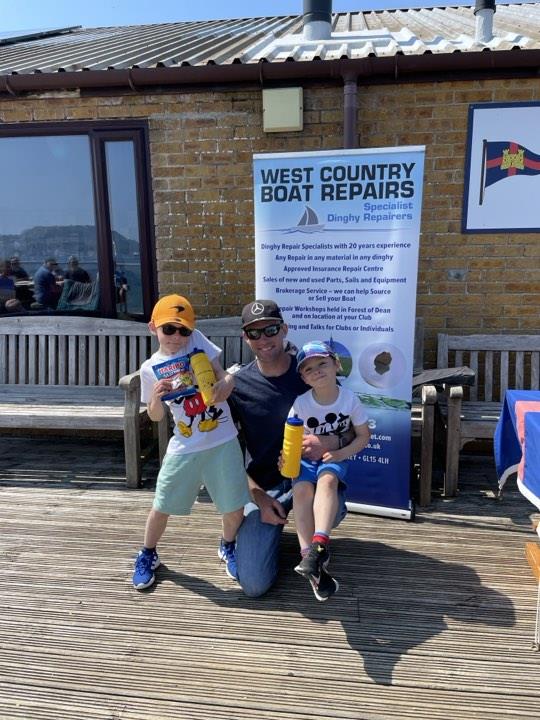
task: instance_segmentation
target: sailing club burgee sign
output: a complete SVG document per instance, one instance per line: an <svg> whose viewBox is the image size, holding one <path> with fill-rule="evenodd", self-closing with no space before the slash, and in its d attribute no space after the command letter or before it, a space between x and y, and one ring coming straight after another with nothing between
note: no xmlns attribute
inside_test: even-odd
<svg viewBox="0 0 540 720"><path fill-rule="evenodd" d="M540 143L538 130L540 121L540 101L521 103L490 103L470 105L469 111L463 209L462 233L527 232L538 232L540 228L540 216L538 210L538 198L540 190Z"/></svg>
<svg viewBox="0 0 540 720"><path fill-rule="evenodd" d="M289 338L298 346L310 340L324 340L339 354L343 370L340 381L358 394L368 411L371 436L369 447L354 457L348 476L348 504L352 510L407 518L411 517L410 480L411 402L416 292L424 158L424 147L329 151L313 153L263 154L254 156L256 297L275 299L281 307L289 329Z"/></svg>

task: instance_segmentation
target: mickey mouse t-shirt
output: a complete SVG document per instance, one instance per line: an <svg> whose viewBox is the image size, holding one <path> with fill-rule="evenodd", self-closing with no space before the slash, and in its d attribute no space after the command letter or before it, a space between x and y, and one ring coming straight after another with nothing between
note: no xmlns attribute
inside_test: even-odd
<svg viewBox="0 0 540 720"><path fill-rule="evenodd" d="M311 389L297 398L289 413L289 417L297 416L304 421L304 432L317 435L339 435L347 431L352 426L357 426L366 423L368 419L367 412L356 395L351 391L345 388L339 387L339 393L335 402L328 405L318 403L313 396L313 390Z"/></svg>
<svg viewBox="0 0 540 720"><path fill-rule="evenodd" d="M237 431L231 417L231 413L227 402L206 406L195 384L195 380L188 357L195 349L204 351L211 361L221 353L220 348L210 341L199 330L194 330L187 343L178 356L168 356L158 351L142 364L140 372L141 380L141 401L147 404L151 398L153 387L157 380L153 367L174 359L184 368L181 385L192 386L193 393L165 401L172 413L174 422L174 433L168 444L167 454L178 454L189 453L216 447L236 437ZM187 374L191 375L191 380L186 379Z"/></svg>

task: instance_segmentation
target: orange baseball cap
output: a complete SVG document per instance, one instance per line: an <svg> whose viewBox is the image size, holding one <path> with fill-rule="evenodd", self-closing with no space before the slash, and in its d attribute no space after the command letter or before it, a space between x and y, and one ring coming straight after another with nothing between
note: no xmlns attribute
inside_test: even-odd
<svg viewBox="0 0 540 720"><path fill-rule="evenodd" d="M172 294L164 297L158 300L154 307L151 318L157 328L169 323L173 323L182 325L193 331L195 327L195 314L192 306L186 298L177 294Z"/></svg>

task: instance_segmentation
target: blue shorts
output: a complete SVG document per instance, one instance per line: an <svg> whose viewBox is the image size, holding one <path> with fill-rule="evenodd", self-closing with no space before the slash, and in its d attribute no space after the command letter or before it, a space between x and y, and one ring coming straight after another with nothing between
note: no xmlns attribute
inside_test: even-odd
<svg viewBox="0 0 540 720"><path fill-rule="evenodd" d="M166 455L158 475L153 507L157 511L172 515L189 515L201 485L203 483L220 514L232 512L241 508L251 500L242 454L238 441L234 438L216 447L196 452L176 455L171 453Z"/></svg>
<svg viewBox="0 0 540 720"><path fill-rule="evenodd" d="M301 463L300 475L293 480L293 485L299 482L306 481L316 485L319 476L324 472L329 472L336 476L339 482L339 487L346 489L345 479L348 469L350 460L346 460L342 462L333 462L325 463L321 461L315 462L302 460Z"/></svg>

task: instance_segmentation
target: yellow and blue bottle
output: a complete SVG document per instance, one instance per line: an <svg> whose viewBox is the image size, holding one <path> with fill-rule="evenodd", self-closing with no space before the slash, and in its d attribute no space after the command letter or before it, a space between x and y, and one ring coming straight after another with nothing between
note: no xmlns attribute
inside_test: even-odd
<svg viewBox="0 0 540 720"><path fill-rule="evenodd" d="M191 366L195 379L204 402L208 406L212 403L213 387L217 380L211 363L207 355L201 350L195 350L190 357Z"/></svg>
<svg viewBox="0 0 540 720"><path fill-rule="evenodd" d="M304 424L302 419L295 416L287 419L285 424L284 437L282 451L282 465L280 471L281 475L287 478L295 478L299 476L302 450L302 442L304 431Z"/></svg>

